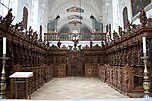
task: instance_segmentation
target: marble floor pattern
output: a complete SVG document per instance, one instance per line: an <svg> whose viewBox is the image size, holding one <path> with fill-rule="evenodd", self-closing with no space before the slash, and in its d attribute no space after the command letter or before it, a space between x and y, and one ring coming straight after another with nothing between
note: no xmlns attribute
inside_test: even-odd
<svg viewBox="0 0 152 101"><path fill-rule="evenodd" d="M39 89L32 94L32 100L64 100L85 99L111 99L124 98L128 98L128 97L121 94L110 87L105 83L101 82L99 79L95 78L91 78L75 77L69 77L65 78L55 78L49 82L44 84L44 86Z"/></svg>

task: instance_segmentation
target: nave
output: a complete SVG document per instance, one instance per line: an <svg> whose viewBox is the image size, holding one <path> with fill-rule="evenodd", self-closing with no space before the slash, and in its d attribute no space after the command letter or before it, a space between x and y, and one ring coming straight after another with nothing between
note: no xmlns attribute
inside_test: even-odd
<svg viewBox="0 0 152 101"><path fill-rule="evenodd" d="M0 84L1 82L0 91L0 98L5 100L5 97L12 99L31 99L31 94L37 94L38 98L42 95L42 98L55 98L50 95L56 95L56 98L60 98L59 95L64 95L68 92L68 97L74 96L76 97L78 88L76 88L69 93L67 88L62 88L56 84L58 89L54 91L54 85L49 86L46 91L53 91L45 93L43 89L49 82L56 82L56 78L60 78L59 81L64 79L67 84L74 84L65 80L71 76L86 77L82 79L88 79L97 78L115 90L129 97L134 97L138 98L142 95L150 98L152 90L152 34L152 0L131 0L129 3L128 0L54 0L0 0L0 58ZM77 95L81 98L72 98L75 99L98 99L98 96L95 98L90 98L95 95L92 91L103 91L102 89L98 90L98 87L88 90L91 88L88 84L81 88L88 88L87 94L81 94L81 89ZM116 94L111 94L111 91L97 93L101 97L102 93L109 98L109 92L112 96ZM74 78L75 85L76 84L83 84L80 77L80 83L77 83ZM105 86L100 83L102 88ZM95 84L93 81L90 85ZM45 96L49 93L49 97ZM35 97L32 95L32 100ZM60 82L59 85L64 83ZM81 95L85 95L82 98ZM40 94L37 93L39 90ZM18 75L13 75L19 73ZM72 89L76 86L72 87Z"/></svg>
<svg viewBox="0 0 152 101"><path fill-rule="evenodd" d="M75 100L80 99L78 100L90 99L112 99L125 98L129 98L126 96L121 94L115 90L113 89L105 83L101 82L100 80L96 78L92 78L76 77L69 77L65 78L55 78L49 82L45 84L44 85L44 86L39 89L32 94L32 100Z"/></svg>

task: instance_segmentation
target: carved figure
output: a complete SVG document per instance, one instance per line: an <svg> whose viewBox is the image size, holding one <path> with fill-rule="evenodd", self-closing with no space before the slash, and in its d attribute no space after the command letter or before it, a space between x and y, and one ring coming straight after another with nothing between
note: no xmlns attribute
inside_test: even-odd
<svg viewBox="0 0 152 101"><path fill-rule="evenodd" d="M147 18L146 13L143 8L142 10L141 8L139 18L142 25L145 26L147 23Z"/></svg>
<svg viewBox="0 0 152 101"><path fill-rule="evenodd" d="M119 39L119 38L117 31L116 33L114 29L113 36L114 41L115 40Z"/></svg>
<svg viewBox="0 0 152 101"><path fill-rule="evenodd" d="M78 40L73 40L74 44L74 47L76 47L78 43Z"/></svg>
<svg viewBox="0 0 152 101"><path fill-rule="evenodd" d="M33 42L36 43L37 43L37 39L38 39L37 35L37 31L36 30L33 34Z"/></svg>
<svg viewBox="0 0 152 101"><path fill-rule="evenodd" d="M60 39L57 44L58 48L59 46L59 49L62 43L61 44Z"/></svg>
<svg viewBox="0 0 152 101"><path fill-rule="evenodd" d="M81 45L78 46L78 47L81 52Z"/></svg>
<svg viewBox="0 0 152 101"><path fill-rule="evenodd" d="M44 44L45 44L47 40L46 35L44 35Z"/></svg>
<svg viewBox="0 0 152 101"><path fill-rule="evenodd" d="M5 24L8 26L10 26L13 20L14 20L14 16L12 14L12 9L11 7L8 11L7 15L4 17L3 22Z"/></svg>
<svg viewBox="0 0 152 101"><path fill-rule="evenodd" d="M122 27L118 26L118 29L120 37L122 37Z"/></svg>
<svg viewBox="0 0 152 101"><path fill-rule="evenodd" d="M29 35L32 36L33 30L31 26L29 28Z"/></svg>
<svg viewBox="0 0 152 101"><path fill-rule="evenodd" d="M93 42L91 40L90 42L90 48L94 47L93 46Z"/></svg>
<svg viewBox="0 0 152 101"><path fill-rule="evenodd" d="M130 29L131 24L129 20L127 18L126 25L126 31L129 32L131 31L131 27Z"/></svg>

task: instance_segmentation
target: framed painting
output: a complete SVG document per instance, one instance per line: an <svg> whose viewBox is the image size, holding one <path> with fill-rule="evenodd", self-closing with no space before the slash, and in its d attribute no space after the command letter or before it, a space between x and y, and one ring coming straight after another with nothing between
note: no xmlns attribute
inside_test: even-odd
<svg viewBox="0 0 152 101"><path fill-rule="evenodd" d="M144 8L151 3L151 0L131 0L132 14L132 16L134 16L139 12L141 8Z"/></svg>

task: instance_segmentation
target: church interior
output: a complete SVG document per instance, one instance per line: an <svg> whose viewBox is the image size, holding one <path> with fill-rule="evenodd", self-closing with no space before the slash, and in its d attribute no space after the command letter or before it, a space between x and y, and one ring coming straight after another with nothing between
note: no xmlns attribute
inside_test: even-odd
<svg viewBox="0 0 152 101"><path fill-rule="evenodd" d="M0 99L18 99L47 100L54 100L62 98L58 100L79 99L96 99L109 98L124 98L128 99L135 98L140 98L138 101L143 97L148 99L143 101L151 101L152 91L152 0L0 0ZM94 94L90 93L94 91Z"/></svg>

